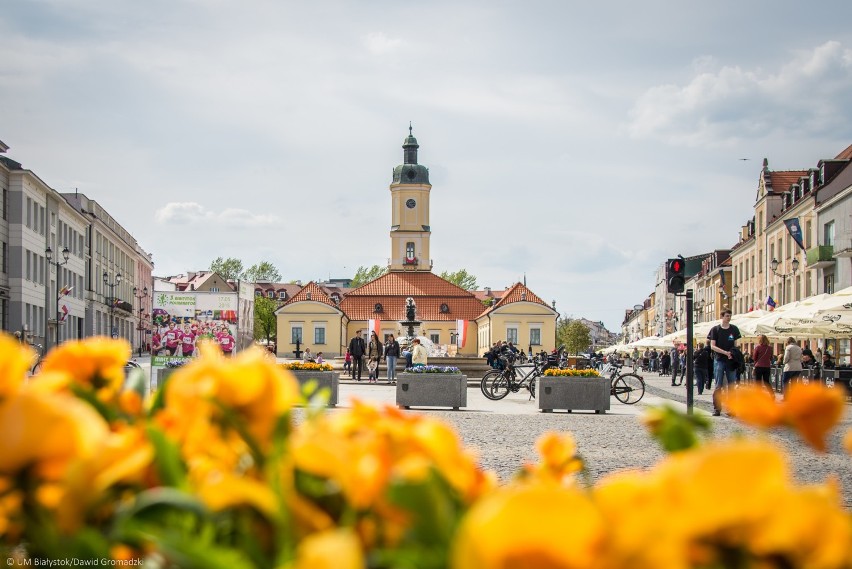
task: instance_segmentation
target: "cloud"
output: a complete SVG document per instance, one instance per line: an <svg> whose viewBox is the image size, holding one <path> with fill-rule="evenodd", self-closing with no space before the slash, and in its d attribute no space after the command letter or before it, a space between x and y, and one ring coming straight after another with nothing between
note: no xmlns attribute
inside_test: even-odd
<svg viewBox="0 0 852 569"><path fill-rule="evenodd" d="M403 45L403 41L398 38L391 38L382 32L374 32L364 36L364 43L369 51L376 55L383 55L383 54L395 51Z"/></svg>
<svg viewBox="0 0 852 569"><path fill-rule="evenodd" d="M773 73L762 69L745 69L738 66L725 66L715 72L708 69L714 62L709 58L700 58L693 63L694 77L685 85L658 85L647 90L633 106L628 131L633 137L658 139L673 144L685 144L693 146L731 144L742 138L763 138L771 135L790 136L809 136L831 131L845 137L852 133L852 125L844 108L852 97L852 50L835 41L829 41L807 52L800 52Z"/></svg>
<svg viewBox="0 0 852 569"><path fill-rule="evenodd" d="M178 224L185 225L202 224L207 225L213 222L218 226L254 228L260 226L269 226L278 222L278 217L273 215L255 214L244 209L226 208L219 212L209 210L196 202L169 202L155 212L155 218L159 224Z"/></svg>

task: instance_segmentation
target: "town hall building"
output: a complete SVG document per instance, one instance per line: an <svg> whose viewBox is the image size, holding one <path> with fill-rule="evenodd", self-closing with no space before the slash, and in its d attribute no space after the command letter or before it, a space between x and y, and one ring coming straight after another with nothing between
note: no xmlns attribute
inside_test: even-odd
<svg viewBox="0 0 852 569"><path fill-rule="evenodd" d="M428 168L418 163L418 143L410 129L403 145L404 163L395 167L391 184L391 256L387 274L343 294L328 294L325 288L312 281L289 298L277 311L277 353L283 357L292 356L298 342L301 349L308 347L313 353L322 352L326 358L341 355L357 330L365 332L373 325L382 340L390 333L400 340L409 334L407 304L414 301L416 326L413 335L428 338L437 351L464 356L481 356L494 342L506 340L524 349L549 350L554 349L557 311L537 296L522 283L517 283L503 291L472 292L464 289L432 273L430 250L431 227L429 218L431 190Z"/></svg>

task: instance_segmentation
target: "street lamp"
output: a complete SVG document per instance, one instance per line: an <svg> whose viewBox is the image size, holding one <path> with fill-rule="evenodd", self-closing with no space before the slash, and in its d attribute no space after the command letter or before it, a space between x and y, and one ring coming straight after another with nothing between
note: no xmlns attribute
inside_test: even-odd
<svg viewBox="0 0 852 569"><path fill-rule="evenodd" d="M800 263L798 259L794 258L792 261L792 272L782 274L777 272L779 265L779 261L775 258L773 258L770 264L771 271L777 276L782 277L782 291L781 304L786 304L786 281L787 277L793 276L797 273Z"/></svg>
<svg viewBox="0 0 852 569"><path fill-rule="evenodd" d="M110 313L110 330L109 334L111 338L118 335L114 333L114 311L116 299L114 295L114 288L120 284L123 276L119 273L117 273L114 278L114 282L110 282L108 274L105 270L102 278L105 286L109 287L110 291L109 303Z"/></svg>
<svg viewBox="0 0 852 569"><path fill-rule="evenodd" d="M148 295L148 289L145 285L140 295L137 287L133 287L133 295L138 300L139 306L139 317L138 332L140 337L139 340L139 349L138 354L140 358L142 355L144 339L144 331L143 324L144 312L143 301Z"/></svg>
<svg viewBox="0 0 852 569"><path fill-rule="evenodd" d="M68 263L70 253L67 247L63 247L61 251L63 260L60 263L59 259L53 261L53 252L49 245L45 251L45 256L49 264L56 268L56 301L55 305L56 313L56 318L55 345L59 345L59 303L61 298L59 281L60 277L59 267ZM45 312L45 353L47 353L49 346L48 324L50 312L48 308Z"/></svg>
<svg viewBox="0 0 852 569"><path fill-rule="evenodd" d="M736 305L735 300L737 298L739 290L739 286L735 283L732 287L732 295L731 293L732 305L731 307L733 311L734 310Z"/></svg>
<svg viewBox="0 0 852 569"><path fill-rule="evenodd" d="M705 307L705 302L702 298L701 300L695 303L693 309L696 323L700 323L702 314Z"/></svg>

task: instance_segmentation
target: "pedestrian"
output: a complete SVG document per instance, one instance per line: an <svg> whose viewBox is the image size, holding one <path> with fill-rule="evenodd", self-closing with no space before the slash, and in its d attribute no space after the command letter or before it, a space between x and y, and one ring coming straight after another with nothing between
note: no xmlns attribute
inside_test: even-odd
<svg viewBox="0 0 852 569"><path fill-rule="evenodd" d="M182 334L175 326L175 322L171 321L168 325L168 328L163 335L163 341L169 356L174 356L176 353L182 339Z"/></svg>
<svg viewBox="0 0 852 569"><path fill-rule="evenodd" d="M709 377L708 368L712 358L709 346L702 342L698 343L698 349L694 352L693 357L694 376L699 395L703 394L706 385L709 390L708 379Z"/></svg>
<svg viewBox="0 0 852 569"><path fill-rule="evenodd" d="M314 361L314 357L309 347L306 347L304 351L303 360L304 363L313 363Z"/></svg>
<svg viewBox="0 0 852 569"><path fill-rule="evenodd" d="M343 369L345 374L351 377L352 375L352 357L350 352L348 348L347 349L344 358L344 362Z"/></svg>
<svg viewBox="0 0 852 569"><path fill-rule="evenodd" d="M427 365L427 352L425 347L421 345L419 338L414 338L411 352L412 366L415 367L419 367Z"/></svg>
<svg viewBox="0 0 852 569"><path fill-rule="evenodd" d="M394 335L389 333L385 346L385 358L387 369L388 383L396 383L396 362L401 353L399 344L395 339Z"/></svg>
<svg viewBox="0 0 852 569"><path fill-rule="evenodd" d="M789 337L786 343L784 354L784 364L782 376L782 391L786 394L788 384L791 379L800 377L802 373L802 357L803 353L802 348L797 345L794 337Z"/></svg>
<svg viewBox="0 0 852 569"><path fill-rule="evenodd" d="M773 353L773 350L766 335L760 335L752 354L752 358L754 362L754 379L766 387L774 395L770 378Z"/></svg>
<svg viewBox="0 0 852 569"><path fill-rule="evenodd" d="M721 323L713 327L708 335L711 349L714 354L714 372L715 388L713 394L714 416L721 416L721 397L723 392L727 390L731 383L736 382L737 367L733 352L736 347L736 343L741 337L739 329L730 323L732 311L726 308L722 313Z"/></svg>
<svg viewBox="0 0 852 569"><path fill-rule="evenodd" d="M222 332L219 337L219 344L222 351L225 356L231 356L235 348L235 340L230 331L228 327L224 326L222 328Z"/></svg>
<svg viewBox="0 0 852 569"><path fill-rule="evenodd" d="M372 331L367 348L367 355L369 375L369 382L376 383L378 378L379 371L378 367L383 353L383 346L375 331Z"/></svg>
<svg viewBox="0 0 852 569"><path fill-rule="evenodd" d="M363 364L363 357L366 352L366 346L361 334L361 330L357 330L355 335L351 340L349 346L349 352L351 353L352 361L352 373L353 377L356 381L360 381Z"/></svg>
<svg viewBox="0 0 852 569"><path fill-rule="evenodd" d="M315 363L319 364L323 364L324 363L323 354L322 352L318 352L316 356Z"/></svg>
<svg viewBox="0 0 852 569"><path fill-rule="evenodd" d="M191 330L190 326L188 324L184 326L181 341L181 345L182 355L185 357L191 357L194 353L196 341L196 335Z"/></svg>
<svg viewBox="0 0 852 569"><path fill-rule="evenodd" d="M678 351L678 346L674 345L670 351L669 357L670 355L671 377L671 385L674 386L676 385L676 379L679 374L680 366L680 355Z"/></svg>

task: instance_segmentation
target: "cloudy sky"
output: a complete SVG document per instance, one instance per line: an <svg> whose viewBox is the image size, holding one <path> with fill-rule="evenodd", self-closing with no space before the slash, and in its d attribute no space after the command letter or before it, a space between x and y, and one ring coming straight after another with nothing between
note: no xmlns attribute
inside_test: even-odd
<svg viewBox="0 0 852 569"><path fill-rule="evenodd" d="M97 200L154 255L158 276L205 268L216 256L239 256L246 266L267 259L289 280L352 276L358 267L386 263L390 253L390 182L410 120L420 144L420 162L430 168L432 253L436 272L466 268L482 287L503 288L525 277L534 292L566 314L600 321L617 331L626 309L644 300L653 289L655 269L669 256L696 254L736 244L739 227L750 218L762 158L777 170L810 167L852 144L852 7L847 0L804 2L789 0L690 2L660 1L385 1L147 0L17 0L0 11L0 139L11 147L8 154L60 192L78 190Z"/></svg>

